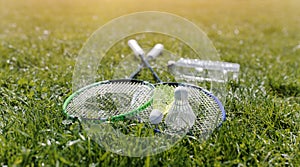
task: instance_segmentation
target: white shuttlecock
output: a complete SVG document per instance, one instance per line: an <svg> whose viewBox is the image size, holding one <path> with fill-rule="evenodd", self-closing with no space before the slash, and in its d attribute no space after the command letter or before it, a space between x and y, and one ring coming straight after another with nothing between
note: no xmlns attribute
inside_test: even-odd
<svg viewBox="0 0 300 167"><path fill-rule="evenodd" d="M174 92L174 101L165 119L165 122L168 127L174 130L187 130L191 128L194 124L196 119L196 117L188 101L188 89L184 87L177 87Z"/></svg>
<svg viewBox="0 0 300 167"><path fill-rule="evenodd" d="M152 124L158 124L162 121L163 117L163 113L160 111L156 109L154 109L150 114L149 119Z"/></svg>

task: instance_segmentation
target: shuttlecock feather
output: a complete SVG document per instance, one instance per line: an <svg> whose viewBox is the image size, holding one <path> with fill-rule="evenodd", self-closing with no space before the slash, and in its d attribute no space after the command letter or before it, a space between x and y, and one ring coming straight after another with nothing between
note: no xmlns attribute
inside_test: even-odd
<svg viewBox="0 0 300 167"><path fill-rule="evenodd" d="M174 92L174 101L165 119L165 122L168 127L174 130L187 130L191 128L194 124L196 119L196 117L188 101L188 89L184 87L177 87Z"/></svg>

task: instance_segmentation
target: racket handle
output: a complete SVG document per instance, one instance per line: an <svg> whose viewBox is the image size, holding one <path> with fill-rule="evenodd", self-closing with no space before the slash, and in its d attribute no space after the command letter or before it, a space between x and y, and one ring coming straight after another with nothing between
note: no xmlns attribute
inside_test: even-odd
<svg viewBox="0 0 300 167"><path fill-rule="evenodd" d="M136 56L145 55L144 51L143 50L139 45L136 40L132 39L128 41L128 44L129 46L133 51Z"/></svg>
<svg viewBox="0 0 300 167"><path fill-rule="evenodd" d="M147 58L145 59L149 60L154 59L158 56L160 55L164 48L165 47L161 44L156 44L150 51L147 55ZM130 78L132 78L130 79L137 77L135 76L139 74L138 73L146 66L143 64L139 66L136 71L132 73L129 77Z"/></svg>
<svg viewBox="0 0 300 167"><path fill-rule="evenodd" d="M164 48L165 47L161 44L156 44L153 49L151 49L149 53L148 52L147 57L148 61L150 59L154 59L159 55L160 55Z"/></svg>
<svg viewBox="0 0 300 167"><path fill-rule="evenodd" d="M158 82L162 82L159 77L153 69L145 58L145 54L143 50L139 45L136 40L132 39L128 41L128 44L131 49L132 49L135 54L139 56L139 57L147 68L149 69L157 81ZM131 76L132 78L132 75Z"/></svg>

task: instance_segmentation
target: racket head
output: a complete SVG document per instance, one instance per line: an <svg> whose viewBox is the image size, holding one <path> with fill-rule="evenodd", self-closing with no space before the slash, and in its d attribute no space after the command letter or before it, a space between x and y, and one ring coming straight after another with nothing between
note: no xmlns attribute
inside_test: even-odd
<svg viewBox="0 0 300 167"><path fill-rule="evenodd" d="M86 120L103 121L115 121L122 120L136 116L151 105L154 87L151 83L144 81L137 80L131 79L120 79L118 80L110 80L98 82L88 85L78 90L69 96L65 101L63 105L63 111L66 116L70 118L78 118Z"/></svg>
<svg viewBox="0 0 300 167"><path fill-rule="evenodd" d="M222 122L226 120L226 113L224 107L218 98L210 92L205 89L198 86L186 83L165 82L161 83L155 84L156 88L163 86L168 88L162 88L168 91L164 93L169 93L173 90L170 87L174 89L179 86L187 88L188 92L188 101L193 110L193 111L197 118L196 117L195 123L189 131L189 133L195 137L200 140L205 139L209 136L214 129L221 126ZM166 106L172 103L169 95L169 98L161 99L160 103L162 103ZM169 132L169 130L164 123L161 123L159 131L165 132ZM153 101L154 101L153 106L157 106L158 99L154 98ZM163 111L164 114L167 115L167 111ZM166 109L170 109L170 107L166 107ZM156 97L155 93L153 97Z"/></svg>

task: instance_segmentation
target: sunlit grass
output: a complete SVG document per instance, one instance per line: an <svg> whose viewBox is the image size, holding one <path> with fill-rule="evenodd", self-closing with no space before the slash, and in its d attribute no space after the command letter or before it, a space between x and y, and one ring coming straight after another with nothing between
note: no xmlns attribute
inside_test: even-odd
<svg viewBox="0 0 300 167"><path fill-rule="evenodd" d="M184 0L164 1L157 0L147 1L128 0L100 1L93 0L85 1L33 1L0 0L0 165L36 165L40 166L47 165L52 166L56 165L85 166L89 165L118 166L161 166L242 165L246 166L261 165L279 166L288 165L298 166L300 162L300 79L300 33L299 10L300 4L298 0L280 1L239 1L235 0L223 1L219 0L209 1L192 0L188 2ZM133 158L120 156L106 151L97 144L88 138L86 132L81 130L77 122L71 124L64 122L66 118L62 112L62 105L64 101L71 92L72 86L72 74L76 57L80 49L89 36L101 25L113 18L129 13L144 10L160 10L174 13L192 20L207 33L221 55L222 60L241 64L240 79L237 83L233 82L228 84L229 95L225 107L227 111L227 120L208 140L201 143L191 138L187 137L167 151L151 157Z"/></svg>

